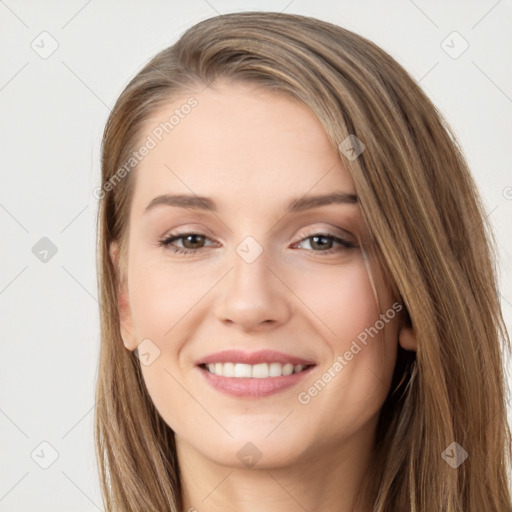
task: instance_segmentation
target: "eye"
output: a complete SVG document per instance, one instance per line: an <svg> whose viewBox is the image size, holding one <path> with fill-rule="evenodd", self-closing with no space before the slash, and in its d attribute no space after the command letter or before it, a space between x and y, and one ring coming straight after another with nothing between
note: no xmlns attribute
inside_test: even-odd
<svg viewBox="0 0 512 512"><path fill-rule="evenodd" d="M295 246L303 244L305 241L309 241L309 245L313 250L313 252L319 252L325 255L348 249L352 249L358 247L355 243L340 237L332 233L327 232L325 233L315 233L304 238L297 244ZM332 246L335 243L339 244L338 248Z"/></svg>
<svg viewBox="0 0 512 512"><path fill-rule="evenodd" d="M197 253L205 247L205 241L213 241L206 235L201 233L191 232L190 233L172 234L170 236L159 241L159 245L169 249L174 252L187 255L191 255ZM305 241L309 241L309 245L313 251L328 255L343 250L357 248L356 244L327 231L326 233L315 233L303 238L300 242L296 243L293 247L303 244ZM181 241L182 247L174 245L176 241ZM333 248L333 244L337 244L340 246Z"/></svg>
<svg viewBox="0 0 512 512"><path fill-rule="evenodd" d="M158 245L168 248L176 253L187 254L191 254L196 253L203 248L202 245L205 240L212 240L204 234L198 233L183 233L172 235L160 241ZM184 247L173 245L174 241L183 240Z"/></svg>

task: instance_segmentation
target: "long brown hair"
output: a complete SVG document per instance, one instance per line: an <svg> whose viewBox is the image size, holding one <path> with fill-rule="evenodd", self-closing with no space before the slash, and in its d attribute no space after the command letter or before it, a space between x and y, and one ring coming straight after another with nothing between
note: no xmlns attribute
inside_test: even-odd
<svg viewBox="0 0 512 512"><path fill-rule="evenodd" d="M180 511L182 506L180 480L173 432L158 414L144 385L138 359L122 345L116 294L125 272L114 265L108 253L112 242L126 243L133 172L118 172L140 142L142 124L164 103L181 94L205 87L219 77L250 81L299 99L317 115L336 151L348 136L356 136L366 146L359 158L344 158L346 169L351 174L364 218L375 243L375 252L389 286L404 305L418 343L416 354L399 348L392 388L382 408L365 492L373 499L375 512L502 512L512 510L510 489L511 433L507 420L504 352L511 346L501 314L496 276L494 244L478 193L455 137L433 104L401 66L371 41L330 23L303 16L265 12L243 12L209 18L188 29L174 45L160 52L134 77L121 94L106 124L102 147L102 181L98 219L98 264L101 323L101 350L98 373L95 439L105 510L120 512ZM469 455L457 468L446 461L459 446Z"/></svg>

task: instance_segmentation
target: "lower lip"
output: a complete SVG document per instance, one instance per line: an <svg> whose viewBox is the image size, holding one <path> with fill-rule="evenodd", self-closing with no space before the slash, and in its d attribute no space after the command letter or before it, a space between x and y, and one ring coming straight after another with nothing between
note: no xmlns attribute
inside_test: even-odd
<svg viewBox="0 0 512 512"><path fill-rule="evenodd" d="M225 377L210 373L207 369L199 366L199 369L204 376L207 382L215 389L229 395L238 397L249 398L260 398L272 395L297 385L315 366L311 366L300 372L286 376L263 378L239 378Z"/></svg>

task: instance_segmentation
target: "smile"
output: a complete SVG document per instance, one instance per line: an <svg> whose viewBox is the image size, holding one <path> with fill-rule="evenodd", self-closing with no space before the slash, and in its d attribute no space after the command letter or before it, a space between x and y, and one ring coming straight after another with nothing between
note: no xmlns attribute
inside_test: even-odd
<svg viewBox="0 0 512 512"><path fill-rule="evenodd" d="M281 377L299 373L308 367L303 365L284 364L277 362L254 364L256 365L228 362L218 362L203 365L210 373L219 376L233 378L242 378L265 379L271 377Z"/></svg>
<svg viewBox="0 0 512 512"><path fill-rule="evenodd" d="M250 399L258 399L273 395L298 385L316 365L314 361L271 350L262 350L250 353L238 350L225 350L202 358L196 362L196 367L207 385L213 389L231 397Z"/></svg>

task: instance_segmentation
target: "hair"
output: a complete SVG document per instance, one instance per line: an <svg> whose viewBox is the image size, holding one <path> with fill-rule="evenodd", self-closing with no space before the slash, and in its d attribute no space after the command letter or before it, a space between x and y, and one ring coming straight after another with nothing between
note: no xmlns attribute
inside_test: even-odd
<svg viewBox="0 0 512 512"><path fill-rule="evenodd" d="M163 105L181 95L210 86L218 77L253 83L301 101L317 116L334 148L342 156L340 145L349 135L355 135L367 148L355 159L344 159L345 167L352 177L362 214L373 240L374 253L391 291L402 303L417 340L417 352L405 351L399 346L392 387L381 410L364 492L371 498L375 512L502 512L512 510L510 487L511 433L507 418L507 393L504 357L511 345L502 315L498 291L495 242L478 193L461 150L448 124L419 86L393 58L369 40L333 24L309 17L271 12L241 12L208 18L187 29L176 43L157 54L126 86L108 118L102 142L102 187L98 215L98 282L101 310L101 345L96 393L95 442L104 504L107 512L178 511L183 507L174 433L158 413L146 389L137 357L123 346L118 311L118 290L124 277L123 262L118 269L108 253L114 241L125 251L134 175L129 174L112 186L107 186L138 145L144 123ZM455 441L468 452L468 458L454 470L441 455Z"/></svg>

